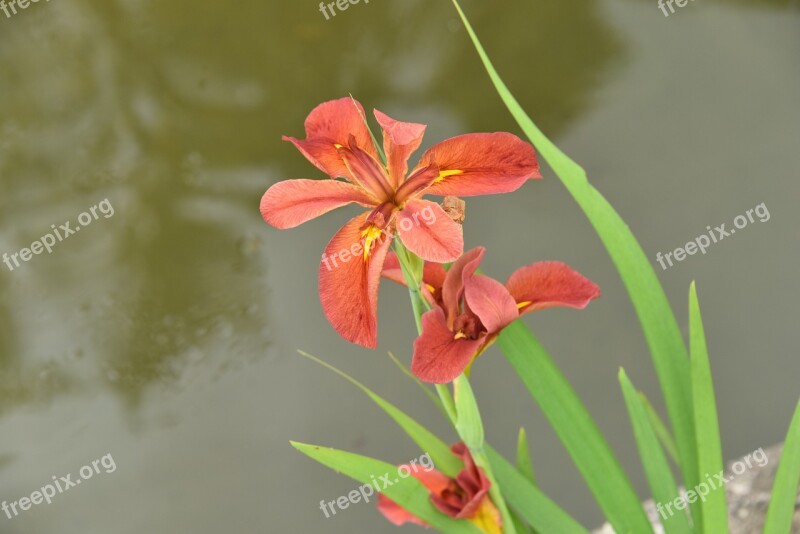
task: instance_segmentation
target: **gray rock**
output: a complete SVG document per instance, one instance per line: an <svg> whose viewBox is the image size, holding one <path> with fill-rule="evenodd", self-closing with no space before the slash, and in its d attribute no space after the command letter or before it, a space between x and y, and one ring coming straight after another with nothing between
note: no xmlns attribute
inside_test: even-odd
<svg viewBox="0 0 800 534"><path fill-rule="evenodd" d="M744 458L729 463L724 477L729 481L726 486L729 514L729 534L756 534L762 532L775 474L777 470L782 446L778 445L765 450L767 461L760 466L751 460L752 467L744 470L741 474L734 474L733 466ZM657 534L663 534L664 530L660 523L660 516L653 501L649 500L643 504ZM800 534L800 493L797 500L791 534ZM615 534L613 528L607 523L593 532L595 534Z"/></svg>

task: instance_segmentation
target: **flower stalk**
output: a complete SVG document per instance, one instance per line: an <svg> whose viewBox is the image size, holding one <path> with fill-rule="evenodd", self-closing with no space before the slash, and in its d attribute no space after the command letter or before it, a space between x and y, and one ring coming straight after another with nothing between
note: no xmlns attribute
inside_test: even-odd
<svg viewBox="0 0 800 534"><path fill-rule="evenodd" d="M455 400L446 384L436 384L436 389L453 426L461 439L469 449L477 465L485 474L491 483L489 494L492 501L500 512L503 523L503 531L507 534L516 534L513 521L492 470L484 448L484 428L475 397L466 375L462 373L454 382ZM430 309L430 305L422 295L420 290L423 274L424 261L404 247L400 240L395 240L394 247L409 293L418 333L422 334L421 316Z"/></svg>

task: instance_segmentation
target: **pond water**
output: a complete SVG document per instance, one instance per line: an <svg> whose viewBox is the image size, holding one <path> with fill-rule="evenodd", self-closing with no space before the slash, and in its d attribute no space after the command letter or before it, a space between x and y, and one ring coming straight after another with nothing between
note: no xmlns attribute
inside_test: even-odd
<svg viewBox="0 0 800 534"><path fill-rule="evenodd" d="M487 79L450 3L412 0L360 3L327 18L314 1L202 3L186 0L52 0L0 18L0 253L14 254L69 221L81 229L12 269L0 263L0 500L17 501L58 478L106 457L90 479L10 519L0 512L0 533L41 533L394 532L370 505L357 504L326 520L318 503L345 494L357 485L294 452L288 440L336 446L401 464L421 452L350 384L295 354L301 348L348 371L452 441L447 425L411 382L404 380L386 355L389 350L408 363L414 327L404 290L384 284L380 307L380 347L374 352L350 345L336 336L321 312L315 285L318 260L327 240L354 212L343 209L291 231L277 231L262 222L257 205L266 187L281 179L320 176L280 135L302 136L303 118L317 103L349 94L400 119L429 124L423 148L447 137L471 131L518 131ZM507 0L463 5L502 75L534 120L588 170L591 178L633 228L658 271L683 324L689 281L698 281L715 373L726 458L781 441L798 394L797 290L800 109L800 13L798 1L695 1L666 18L654 1ZM515 267L542 259L562 259L600 284L605 295L583 312L550 310L526 319L586 401L644 498L646 491L615 375L621 365L660 408L654 374L634 313L611 263L583 215L548 169L544 179L509 195L469 199L465 227L467 246L487 245L486 272L505 278ZM511 455L520 423L528 428L541 485L587 526L601 522L600 514L557 439L496 348L475 365L473 382L493 444ZM654 258L764 202L771 217L662 272Z"/></svg>

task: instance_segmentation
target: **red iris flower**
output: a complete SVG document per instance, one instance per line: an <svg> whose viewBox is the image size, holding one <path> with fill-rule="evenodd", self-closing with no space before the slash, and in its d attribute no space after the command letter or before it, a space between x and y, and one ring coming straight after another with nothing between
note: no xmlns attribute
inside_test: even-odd
<svg viewBox="0 0 800 534"><path fill-rule="evenodd" d="M482 353L497 337L502 329L525 313L557 306L583 309L593 299L600 296L599 287L563 263L557 262L539 262L520 268L511 275L505 285L485 275L475 274L485 252L484 247L478 247L467 252L456 261L448 271L438 264L426 264L423 273L422 293L433 308L422 316L422 333L415 342L411 370L420 380L437 383L448 383L460 375L476 357ZM405 285L397 259L393 254L386 261L383 276Z"/></svg>
<svg viewBox="0 0 800 534"><path fill-rule="evenodd" d="M409 472L423 484L430 493L430 498L433 505L443 513L453 518L470 520L486 534L501 534L502 523L500 514L488 495L491 484L481 469L476 466L470 453L464 443L457 443L451 450L464 461L464 468L453 479L436 470L425 471L416 466L405 466ZM399 526L407 522L427 526L425 522L414 516L381 493L377 506L378 510L392 523Z"/></svg>
<svg viewBox="0 0 800 534"><path fill-rule="evenodd" d="M396 230L407 248L425 260L437 262L453 262L463 251L462 229L436 203L421 199L422 195L465 196L510 192L519 188L528 178L541 178L533 147L510 133L485 133L461 135L441 142L425 152L417 166L408 172L407 158L419 147L426 127L421 124L399 122L376 110L375 116L382 129L387 165L381 163L366 123L362 106L350 97L320 104L305 121L306 140L283 137L293 143L310 162L329 175L330 180L288 180L272 185L262 198L260 210L265 221L279 229L291 228L346 204L355 203L369 209L344 225L327 245L319 269L320 300L327 318L340 335L350 341L373 349L377 343L377 309L378 287L384 261Z"/></svg>

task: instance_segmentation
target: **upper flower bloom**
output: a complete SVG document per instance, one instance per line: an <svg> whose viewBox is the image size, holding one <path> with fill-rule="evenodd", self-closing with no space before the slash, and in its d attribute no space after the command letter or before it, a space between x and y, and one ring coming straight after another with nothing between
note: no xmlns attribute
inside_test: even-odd
<svg viewBox="0 0 800 534"><path fill-rule="evenodd" d="M496 338L502 329L525 313L557 306L583 309L593 299L601 295L598 286L561 262L539 262L520 268L511 275L505 285L487 276L475 274L485 252L482 246L466 252L447 271L440 265L426 263L423 275L422 293L433 308L422 316L422 333L415 342L411 370L420 380L437 383L451 382L463 372L476 356L480 355ZM392 255L387 259L383 275L400 283L405 283L396 257Z"/></svg>
<svg viewBox="0 0 800 534"><path fill-rule="evenodd" d="M462 443L457 443L451 450L464 461L464 467L453 480L437 470L424 471L412 466L406 466L408 471L423 484L430 493L431 502L444 514L457 519L466 519L472 522L486 534L502 534L502 525L500 513L490 499L488 494L491 484L481 469L475 465L474 461L466 446ZM426 526L425 522L414 516L381 493L377 505L378 509L389 521L398 526L408 522Z"/></svg>
<svg viewBox="0 0 800 534"><path fill-rule="evenodd" d="M530 178L541 178L533 147L510 133L487 133L462 135L443 141L425 152L418 165L409 172L407 160L420 145L426 126L421 124L399 122L376 110L375 116L383 131L383 143L388 164L381 163L365 122L363 106L348 97L321 104L310 113L305 123L306 140L283 137L293 143L310 162L329 175L330 180L287 180L273 185L262 198L260 210L265 221L279 229L291 228L346 204L355 203L370 209L347 222L334 236L327 246L319 268L319 289L323 309L332 326L347 340L371 348L377 345L377 297L382 267L396 230L407 248L425 260L436 262L453 262L463 251L462 229L436 203L420 199L424 194L464 196L512 192Z"/></svg>

